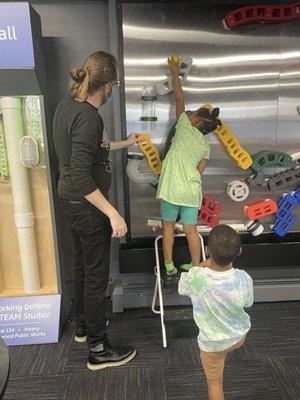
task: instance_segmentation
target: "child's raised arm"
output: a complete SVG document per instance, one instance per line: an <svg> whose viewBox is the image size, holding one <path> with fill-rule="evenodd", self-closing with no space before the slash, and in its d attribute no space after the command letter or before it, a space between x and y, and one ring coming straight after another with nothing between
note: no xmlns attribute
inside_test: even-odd
<svg viewBox="0 0 300 400"><path fill-rule="evenodd" d="M174 92L175 97L176 109L176 115L177 119L180 117L183 112L185 112L185 107L184 94L182 89L181 82L179 76L179 62L176 62L172 61L169 57L168 62L169 66L172 76Z"/></svg>

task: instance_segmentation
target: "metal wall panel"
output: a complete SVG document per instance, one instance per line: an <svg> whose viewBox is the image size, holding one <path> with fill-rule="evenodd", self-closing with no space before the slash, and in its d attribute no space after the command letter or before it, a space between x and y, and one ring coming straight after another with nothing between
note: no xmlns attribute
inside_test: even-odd
<svg viewBox="0 0 300 400"><path fill-rule="evenodd" d="M227 122L238 137L242 145L252 154L268 149L281 149L291 153L295 152L298 121L295 115L296 88L284 93L283 77L279 82L281 55L281 44L286 50L291 44L291 51L297 52L297 33L290 34L287 30L288 25L265 24L245 26L232 31L225 30L221 21L228 10L223 6L136 4L123 4L123 29L127 132L141 131L141 103L140 99L143 86L163 80L169 74L166 61L168 56L174 54L185 54L193 58L193 65L184 87L187 109L196 109L202 104L209 102L221 108L221 119ZM203 180L203 191L220 201L223 207L221 218L224 222L246 222L243 212L244 203L235 203L225 195L226 182L250 175L251 171L244 171L238 168L228 156L213 133L206 137L211 147L211 158ZM141 187L129 181L129 190L131 233L133 237L148 236L152 234L150 229L146 226L147 218L159 217L159 202L155 200L155 190L150 186ZM175 121L175 107L173 94L159 97L156 106L156 115L158 119L154 131L150 132L153 140L162 152L168 132ZM265 198L279 199L282 192L287 191L295 186L282 188L276 192L270 192L263 189L251 188L251 193L245 203ZM287 57L283 54L285 63L280 72L298 69L294 57ZM288 121L288 129L284 122L288 116L286 109L290 110L286 103L293 98L293 119ZM278 101L283 121L277 121ZM263 221L272 223L272 217ZM292 26L299 28L296 21Z"/></svg>
<svg viewBox="0 0 300 400"><path fill-rule="evenodd" d="M300 25L299 21L292 21L287 24L281 25L281 35L280 39L281 47L281 55L278 106L277 142L277 146L288 153L292 153L299 152L300 146L300 116L297 110L297 106L300 105L300 44L299 40L300 32Z"/></svg>

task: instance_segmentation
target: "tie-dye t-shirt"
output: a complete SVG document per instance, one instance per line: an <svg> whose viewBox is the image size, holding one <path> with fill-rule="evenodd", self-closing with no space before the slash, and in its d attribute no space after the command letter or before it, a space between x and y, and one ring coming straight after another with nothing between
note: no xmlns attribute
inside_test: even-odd
<svg viewBox="0 0 300 400"><path fill-rule="evenodd" d="M253 303L253 283L252 279L245 271L234 268L223 272L214 271L209 268L194 267L188 272L182 273L180 278L178 290L180 295L190 296L192 302L194 319L199 329L198 341L200 349L209 352L215 352L222 351L232 346L241 340L249 330L251 326L249 315L245 312L244 307L250 307Z"/></svg>

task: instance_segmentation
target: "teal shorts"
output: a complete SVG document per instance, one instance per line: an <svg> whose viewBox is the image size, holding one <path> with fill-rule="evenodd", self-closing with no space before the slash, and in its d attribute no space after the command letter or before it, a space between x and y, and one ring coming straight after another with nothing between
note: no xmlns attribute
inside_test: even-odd
<svg viewBox="0 0 300 400"><path fill-rule="evenodd" d="M181 206L173 204L161 199L160 201L160 205L161 215L163 221L172 222L176 222L179 215L183 224L188 224L195 225L197 224L197 220L198 214L199 209L195 207Z"/></svg>

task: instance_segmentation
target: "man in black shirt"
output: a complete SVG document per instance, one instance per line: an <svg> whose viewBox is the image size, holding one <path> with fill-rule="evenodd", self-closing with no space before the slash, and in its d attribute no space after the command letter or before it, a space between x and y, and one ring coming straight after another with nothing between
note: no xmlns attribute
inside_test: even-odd
<svg viewBox="0 0 300 400"><path fill-rule="evenodd" d="M72 82L70 89L71 96L59 103L54 118L53 127L54 143L59 161L60 176L58 186L58 191L64 213L70 221L74 248L74 272L76 329L75 340L80 343L87 340L90 350L87 366L91 371L125 364L135 356L136 352L132 347L115 347L110 344L106 332L105 301L108 282L111 237L123 237L128 230L123 219L110 203L108 194L111 183L110 150L122 149L137 142L139 135L133 134L125 141L110 143L103 129L103 121L97 109L106 102L110 102L117 85L118 71L116 60L112 55L102 52L95 52L87 59L82 69L74 69L70 71Z"/></svg>
<svg viewBox="0 0 300 400"><path fill-rule="evenodd" d="M110 145L105 133L103 131L104 126L103 121L96 107L87 102L81 103L71 98L61 101L57 108L54 121L54 135L55 147L59 161L60 175L58 187L59 198L66 200L81 201L88 195L98 189L99 189L108 200L108 193L111 183L110 152Z"/></svg>

